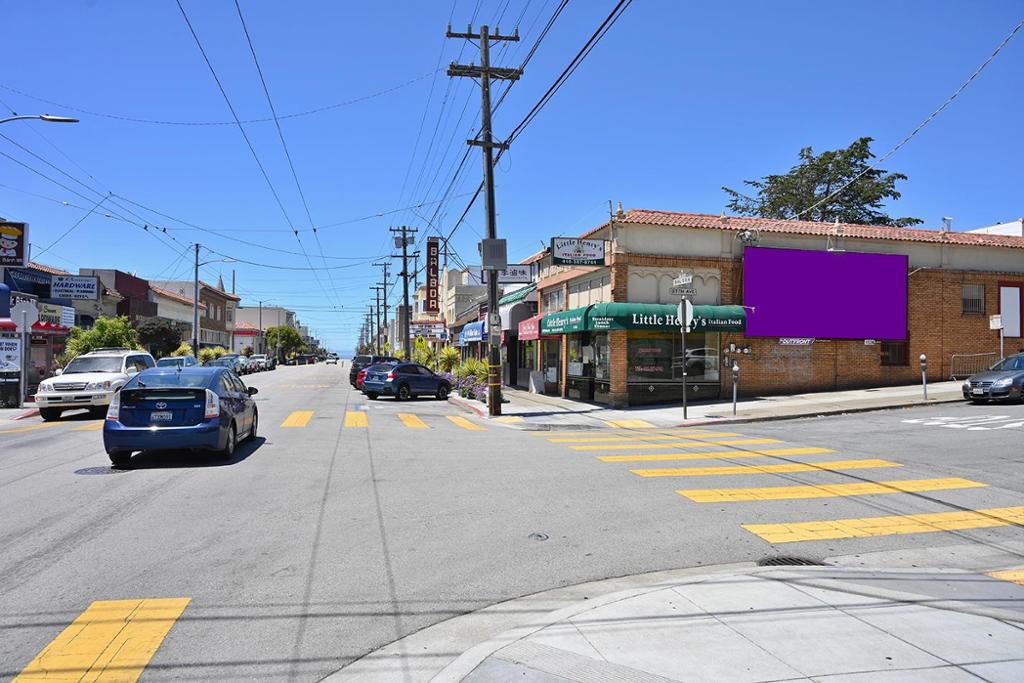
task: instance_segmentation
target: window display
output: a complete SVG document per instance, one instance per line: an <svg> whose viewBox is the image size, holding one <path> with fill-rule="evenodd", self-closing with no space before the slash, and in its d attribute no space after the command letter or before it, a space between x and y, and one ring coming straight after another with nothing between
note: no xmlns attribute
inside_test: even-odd
<svg viewBox="0 0 1024 683"><path fill-rule="evenodd" d="M628 365L628 380L638 382L661 381L682 381L684 360L681 335L670 332L630 331L628 339L627 353ZM687 380L695 382L719 382L719 332L693 332L686 336L687 347L685 357Z"/></svg>

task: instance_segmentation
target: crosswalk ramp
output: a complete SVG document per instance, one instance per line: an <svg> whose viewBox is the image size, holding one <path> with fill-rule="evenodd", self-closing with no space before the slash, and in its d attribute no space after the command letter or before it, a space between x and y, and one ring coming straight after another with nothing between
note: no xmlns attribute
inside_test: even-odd
<svg viewBox="0 0 1024 683"><path fill-rule="evenodd" d="M390 429L431 430L456 428L463 431L476 432L487 431L487 427L472 419L460 416L420 415L415 413L401 412L391 415L372 414L364 410L326 411L302 410L290 413L280 424L280 428L291 429L309 428L318 417L339 421L343 429L367 429L372 427Z"/></svg>
<svg viewBox="0 0 1024 683"><path fill-rule="evenodd" d="M771 544L879 537L1024 525L1024 507L967 509L950 505L944 511L921 514L889 515L828 519L828 499L867 500L881 495L893 501L910 495L943 504L934 494L985 488L989 484L960 477L892 477L904 465L895 458L844 456L835 449L816 445L790 444L781 439L750 436L730 431L698 428L646 429L633 424L610 423L610 430L549 433L542 435L547 441L579 455L596 458L600 462L625 466L628 473L645 479L670 481L685 479L698 481L707 479L721 485L705 488L672 488L688 504L733 504L750 523L741 522L739 527ZM821 518L771 523L772 514L783 515L785 501L822 501ZM1024 580L1024 572L1017 570L1005 580ZM741 486L724 486L730 479L740 482Z"/></svg>

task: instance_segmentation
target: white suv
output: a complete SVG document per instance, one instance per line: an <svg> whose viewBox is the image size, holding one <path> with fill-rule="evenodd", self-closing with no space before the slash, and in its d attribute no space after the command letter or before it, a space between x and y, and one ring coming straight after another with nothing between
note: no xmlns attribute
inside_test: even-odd
<svg viewBox="0 0 1024 683"><path fill-rule="evenodd" d="M42 382L35 396L35 403L43 420L58 420L65 409L88 408L94 415L104 415L114 393L132 377L140 371L156 366L153 357L144 351L121 348L105 348L82 354L73 359L59 375Z"/></svg>

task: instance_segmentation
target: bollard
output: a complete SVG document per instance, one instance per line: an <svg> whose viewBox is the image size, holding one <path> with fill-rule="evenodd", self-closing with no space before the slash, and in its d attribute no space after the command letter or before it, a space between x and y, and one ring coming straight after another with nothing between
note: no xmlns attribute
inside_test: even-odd
<svg viewBox="0 0 1024 683"><path fill-rule="evenodd" d="M739 367L735 360L732 367L733 387L733 415L737 415L737 398L739 374Z"/></svg>
<svg viewBox="0 0 1024 683"><path fill-rule="evenodd" d="M927 387L927 359L926 354L921 353L919 359L922 376L923 397L926 402L928 400Z"/></svg>

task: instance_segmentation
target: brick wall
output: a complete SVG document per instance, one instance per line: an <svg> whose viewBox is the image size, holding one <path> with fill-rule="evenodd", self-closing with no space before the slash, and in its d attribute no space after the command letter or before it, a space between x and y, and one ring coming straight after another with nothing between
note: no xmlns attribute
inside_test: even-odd
<svg viewBox="0 0 1024 683"><path fill-rule="evenodd" d="M951 358L954 353L986 353L999 351L999 332L989 330L988 317L999 312L999 283L1024 282L1024 275L1010 273L920 269L909 276L908 302L909 348L907 365L899 367L882 366L882 344L865 345L863 340L816 340L812 346L781 346L776 338L748 338L736 333L722 333L720 341L723 349L732 341L739 347L750 345L751 354L736 356L741 369L740 394L794 393L826 390L916 383L920 381L918 358L923 352L929 359L929 377L935 381L948 379L951 373ZM742 304L742 263L736 258L687 258L628 253L616 254L612 270L612 301L628 301L627 284L629 265L681 268L717 267L721 273L721 300L723 304ZM626 338L624 334L610 337L612 360L612 392L614 400L625 387ZM962 314L962 288L963 284L984 284L986 308L984 315ZM722 367L722 395L731 395L732 381L730 368ZM1006 354L1013 353L1024 347L1024 338L1006 338Z"/></svg>

